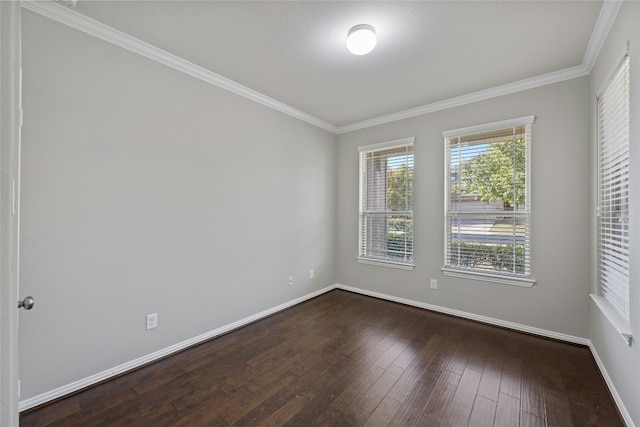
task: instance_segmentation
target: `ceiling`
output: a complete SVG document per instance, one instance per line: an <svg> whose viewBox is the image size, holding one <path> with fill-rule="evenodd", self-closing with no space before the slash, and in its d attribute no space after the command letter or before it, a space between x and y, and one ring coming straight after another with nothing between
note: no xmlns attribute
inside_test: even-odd
<svg viewBox="0 0 640 427"><path fill-rule="evenodd" d="M603 1L430 1L416 2L242 1L100 1L80 0L73 10L330 124L339 127L489 89L582 65L602 7ZM378 45L368 56L355 56L346 51L345 40L348 29L362 23L374 25L378 36Z"/></svg>

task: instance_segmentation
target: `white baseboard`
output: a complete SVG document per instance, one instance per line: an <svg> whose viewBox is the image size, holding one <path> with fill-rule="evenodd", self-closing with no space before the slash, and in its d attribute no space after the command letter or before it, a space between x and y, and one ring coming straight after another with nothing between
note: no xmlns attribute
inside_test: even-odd
<svg viewBox="0 0 640 427"><path fill-rule="evenodd" d="M394 296L336 283L332 285L224 326L134 360L36 396L19 402L19 410L23 411L48 402L149 363L249 324L273 314L335 289L339 289L368 296L468 319L562 341L588 346L623 418L628 427L636 427L633 422L617 390L595 348L589 339L578 337L484 316Z"/></svg>
<svg viewBox="0 0 640 427"><path fill-rule="evenodd" d="M554 339L587 346L591 343L588 339L524 325L489 317L452 309L444 307L398 297L340 284L336 284L335 288L391 301L420 308L451 315L493 325Z"/></svg>
<svg viewBox="0 0 640 427"><path fill-rule="evenodd" d="M616 388L596 350L591 340L584 338L569 335L502 320L425 303L406 299L340 284L336 284L335 288L377 298L391 301L451 315L497 326L504 327L518 331L538 335L544 337L563 341L576 344L588 346L605 381L622 417L628 427L636 427L622 400Z"/></svg>
<svg viewBox="0 0 640 427"><path fill-rule="evenodd" d="M590 350L603 377L608 387L617 406L619 411L628 427L636 427L622 400L611 378L606 370L603 362L599 356L595 347L591 341L589 345Z"/></svg>
<svg viewBox="0 0 640 427"><path fill-rule="evenodd" d="M320 295L335 289L335 284L295 299L216 329L155 352L82 379L36 396L23 400L19 402L19 411L23 411L48 402L74 392L134 369L172 354L221 335L266 317Z"/></svg>

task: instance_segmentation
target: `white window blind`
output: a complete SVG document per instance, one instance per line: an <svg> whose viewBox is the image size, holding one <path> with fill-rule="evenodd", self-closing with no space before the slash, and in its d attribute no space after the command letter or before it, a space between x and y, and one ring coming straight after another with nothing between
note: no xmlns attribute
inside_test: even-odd
<svg viewBox="0 0 640 427"><path fill-rule="evenodd" d="M359 197L359 261L369 263L403 267L412 267L413 253L413 182L414 162L413 147L414 137L389 142L359 147L359 182L360 186Z"/></svg>
<svg viewBox="0 0 640 427"><path fill-rule="evenodd" d="M495 281L531 287L534 282L529 280L531 273L531 251L530 154L531 126L534 116L521 118L452 131L444 132L445 142L445 266L442 271L446 274L459 275L464 272L477 279ZM514 281L499 279L503 277L513 278ZM528 279L518 284L517 279Z"/></svg>
<svg viewBox="0 0 640 427"><path fill-rule="evenodd" d="M600 293L624 318L628 323L629 319L629 113L629 58L626 54L599 96L597 101L598 111L598 213L597 211L599 288Z"/></svg>

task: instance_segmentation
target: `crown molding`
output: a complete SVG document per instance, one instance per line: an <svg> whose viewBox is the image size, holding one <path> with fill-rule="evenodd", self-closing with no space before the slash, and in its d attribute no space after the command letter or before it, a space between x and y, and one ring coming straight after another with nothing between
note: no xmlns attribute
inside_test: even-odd
<svg viewBox="0 0 640 427"><path fill-rule="evenodd" d="M601 10L584 55L582 64L590 73L594 65L608 35L614 23L623 1L617 0L605 0Z"/></svg>
<svg viewBox="0 0 640 427"><path fill-rule="evenodd" d="M325 130L333 133L337 132L335 126L293 107L240 84L179 57L90 18L55 2L22 1L22 7L26 9L120 47L223 89Z"/></svg>
<svg viewBox="0 0 640 427"><path fill-rule="evenodd" d="M340 134L401 120L435 112L514 93L584 76L589 75L609 33L622 4L623 0L605 0L603 4L587 47L581 65L566 69L476 92L424 105L414 108L353 123L337 127L336 133Z"/></svg>
<svg viewBox="0 0 640 427"><path fill-rule="evenodd" d="M589 71L581 65L578 66L507 84L432 103L406 110L338 127L335 133L340 134L401 120L473 103L519 92L555 83L588 75Z"/></svg>
<svg viewBox="0 0 640 427"><path fill-rule="evenodd" d="M215 73L83 15L55 2L42 2L30 0L22 0L22 7L63 24L138 54L226 90L335 134L341 134L465 105L588 75L591 71L622 4L620 0L605 0L593 31L581 65L550 73L428 104L409 109L340 126L334 125Z"/></svg>

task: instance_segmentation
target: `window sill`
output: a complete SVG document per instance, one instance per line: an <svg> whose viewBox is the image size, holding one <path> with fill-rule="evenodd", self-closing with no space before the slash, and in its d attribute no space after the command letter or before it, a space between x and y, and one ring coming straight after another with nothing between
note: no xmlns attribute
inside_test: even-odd
<svg viewBox="0 0 640 427"><path fill-rule="evenodd" d="M406 263L390 261L379 259L374 259L361 257L357 257L357 261L362 264L366 264L378 266L398 269L407 270L412 270L415 268L415 264L411 263Z"/></svg>
<svg viewBox="0 0 640 427"><path fill-rule="evenodd" d="M537 282L533 279L499 275L495 275L487 273L443 267L441 270L445 276L463 278L491 282L495 283L530 288Z"/></svg>
<svg viewBox="0 0 640 427"><path fill-rule="evenodd" d="M631 347L632 339L632 332L627 322L609 302L603 296L594 294L589 294L597 306L610 323L611 323L621 336L627 345Z"/></svg>

